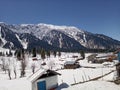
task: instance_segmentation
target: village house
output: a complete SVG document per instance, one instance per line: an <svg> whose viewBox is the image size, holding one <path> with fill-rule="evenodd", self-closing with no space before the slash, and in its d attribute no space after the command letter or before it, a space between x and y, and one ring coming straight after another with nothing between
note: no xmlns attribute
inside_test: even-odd
<svg viewBox="0 0 120 90"><path fill-rule="evenodd" d="M58 79L57 75L62 75L54 71L50 70L41 69L37 71L27 79L31 82L32 90L50 90L55 89L58 85Z"/></svg>
<svg viewBox="0 0 120 90"><path fill-rule="evenodd" d="M93 54L89 56L88 57L88 62L94 63L98 63L111 62L116 59L116 55L112 54L113 53L110 53L106 54Z"/></svg>
<svg viewBox="0 0 120 90"><path fill-rule="evenodd" d="M80 67L79 63L75 61L66 61L64 64L64 68L67 69L75 69Z"/></svg>

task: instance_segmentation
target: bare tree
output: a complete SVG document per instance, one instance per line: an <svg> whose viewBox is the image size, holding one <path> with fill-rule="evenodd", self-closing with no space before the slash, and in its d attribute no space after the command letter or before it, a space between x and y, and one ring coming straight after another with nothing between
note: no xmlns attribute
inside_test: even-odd
<svg viewBox="0 0 120 90"><path fill-rule="evenodd" d="M21 67L21 73L20 77L24 77L25 75L26 62L25 58L26 60L25 56L24 49L22 50L22 54Z"/></svg>
<svg viewBox="0 0 120 90"><path fill-rule="evenodd" d="M11 71L12 70L8 69L8 74L10 81L11 79Z"/></svg>
<svg viewBox="0 0 120 90"><path fill-rule="evenodd" d="M5 68L6 66L6 69L8 72L9 79L11 80L11 61L9 57L7 62L6 60Z"/></svg>
<svg viewBox="0 0 120 90"><path fill-rule="evenodd" d="M17 76L16 69L16 62L17 64L16 59L14 59L13 62L13 70L14 68L13 72L14 70L15 80Z"/></svg>
<svg viewBox="0 0 120 90"><path fill-rule="evenodd" d="M33 75L35 71L35 62L34 60L31 66L32 70L32 71Z"/></svg>
<svg viewBox="0 0 120 90"><path fill-rule="evenodd" d="M17 68L14 68L15 80L17 76L16 69Z"/></svg>
<svg viewBox="0 0 120 90"><path fill-rule="evenodd" d="M50 51L46 51L47 61L48 59L49 57L50 59Z"/></svg>
<svg viewBox="0 0 120 90"><path fill-rule="evenodd" d="M4 70L6 74L5 62L5 59L2 57L1 56L2 66L3 72Z"/></svg>
<svg viewBox="0 0 120 90"><path fill-rule="evenodd" d="M53 60L49 60L47 63L47 64L50 70L51 69L52 70L54 63L54 61Z"/></svg>
<svg viewBox="0 0 120 90"><path fill-rule="evenodd" d="M24 77L25 75L25 70L26 66L25 57L23 57L23 59L21 61L21 76L19 77Z"/></svg>
<svg viewBox="0 0 120 90"><path fill-rule="evenodd" d="M11 77L13 69L14 71L15 79L17 75L16 72L16 60L10 57L6 57L6 59L3 58L1 59L3 63L3 69L5 72L6 74L7 72L10 80L12 79L12 75Z"/></svg>

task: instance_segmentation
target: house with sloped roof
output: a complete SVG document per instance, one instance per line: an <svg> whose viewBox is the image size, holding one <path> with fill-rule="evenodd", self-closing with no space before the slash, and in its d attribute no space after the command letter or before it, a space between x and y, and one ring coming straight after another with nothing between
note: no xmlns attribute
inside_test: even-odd
<svg viewBox="0 0 120 90"><path fill-rule="evenodd" d="M64 64L64 68L67 69L75 69L80 67L79 62L71 60L72 61L66 61Z"/></svg>
<svg viewBox="0 0 120 90"><path fill-rule="evenodd" d="M60 75L61 75L61 74L51 70L40 69L38 70L27 79L31 82L32 90L50 90L55 89L58 85L58 77L56 76Z"/></svg>

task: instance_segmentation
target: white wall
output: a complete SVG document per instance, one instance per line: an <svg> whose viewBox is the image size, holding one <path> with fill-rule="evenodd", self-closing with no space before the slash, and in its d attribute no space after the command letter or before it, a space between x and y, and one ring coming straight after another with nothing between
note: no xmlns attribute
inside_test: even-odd
<svg viewBox="0 0 120 90"><path fill-rule="evenodd" d="M57 86L58 84L58 80L57 76L58 75L46 78L46 89L50 89Z"/></svg>
<svg viewBox="0 0 120 90"><path fill-rule="evenodd" d="M53 88L53 87L57 87L58 83L58 79L56 74L55 76L48 77L46 78L40 79L34 82L32 82L32 90L38 90L37 87L37 82L44 81L46 81L46 88L47 90Z"/></svg>

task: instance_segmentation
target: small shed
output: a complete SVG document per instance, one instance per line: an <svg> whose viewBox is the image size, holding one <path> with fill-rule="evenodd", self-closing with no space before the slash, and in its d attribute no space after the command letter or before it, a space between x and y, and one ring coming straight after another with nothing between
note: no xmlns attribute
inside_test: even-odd
<svg viewBox="0 0 120 90"><path fill-rule="evenodd" d="M38 61L38 59L36 58L31 59L34 61Z"/></svg>
<svg viewBox="0 0 120 90"><path fill-rule="evenodd" d="M72 58L78 58L78 56L73 55Z"/></svg>
<svg viewBox="0 0 120 90"><path fill-rule="evenodd" d="M115 59L115 55L110 53L107 54L107 53L103 54L93 54L89 56L88 57L88 62L96 63L100 63L109 62L107 61L111 62L113 62L111 61Z"/></svg>
<svg viewBox="0 0 120 90"><path fill-rule="evenodd" d="M80 67L79 63L75 61L66 61L64 64L64 68L67 69L75 69Z"/></svg>
<svg viewBox="0 0 120 90"><path fill-rule="evenodd" d="M54 71L50 70L41 69L37 71L35 73L29 77L29 79L31 82L32 90L50 90L55 89L58 85L58 79L57 75L62 75Z"/></svg>

